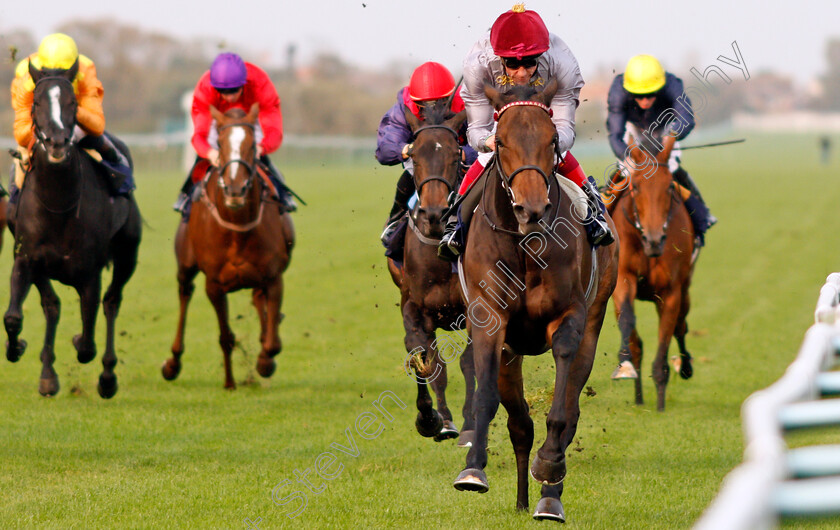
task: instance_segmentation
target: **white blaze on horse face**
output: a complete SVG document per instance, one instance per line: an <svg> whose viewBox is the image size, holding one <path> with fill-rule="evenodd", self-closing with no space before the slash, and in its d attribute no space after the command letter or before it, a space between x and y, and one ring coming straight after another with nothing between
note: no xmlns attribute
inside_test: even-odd
<svg viewBox="0 0 840 530"><path fill-rule="evenodd" d="M60 97L61 89L59 86L55 86L48 90L48 94L50 99L50 108L51 118L58 127L58 128L63 130L64 128L61 118L61 110L59 98Z"/></svg>
<svg viewBox="0 0 840 530"><path fill-rule="evenodd" d="M233 172L230 174L235 176L239 165L236 161L241 160L241 144L245 139L246 135L244 127L232 127L228 140L229 140L230 150L231 171Z"/></svg>
<svg viewBox="0 0 840 530"><path fill-rule="evenodd" d="M438 151L441 149L442 149L442 145L438 142L436 142L436 145L435 150Z"/></svg>

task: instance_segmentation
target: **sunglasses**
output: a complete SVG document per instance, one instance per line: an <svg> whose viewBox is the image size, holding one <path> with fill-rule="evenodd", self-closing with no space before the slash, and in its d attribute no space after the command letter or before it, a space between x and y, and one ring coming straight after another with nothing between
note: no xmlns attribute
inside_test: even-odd
<svg viewBox="0 0 840 530"><path fill-rule="evenodd" d="M225 95L229 95L234 94L238 92L243 88L241 87L237 87L233 88L216 88L216 91L220 94Z"/></svg>
<svg viewBox="0 0 840 530"><path fill-rule="evenodd" d="M641 95L633 95L634 99L639 100L643 100L654 99L658 96L655 94L645 94Z"/></svg>
<svg viewBox="0 0 840 530"><path fill-rule="evenodd" d="M513 57L506 57L502 58L504 65L508 68L512 70L516 70L520 68L530 69L537 66L539 55L535 56L530 56L524 57L520 59Z"/></svg>

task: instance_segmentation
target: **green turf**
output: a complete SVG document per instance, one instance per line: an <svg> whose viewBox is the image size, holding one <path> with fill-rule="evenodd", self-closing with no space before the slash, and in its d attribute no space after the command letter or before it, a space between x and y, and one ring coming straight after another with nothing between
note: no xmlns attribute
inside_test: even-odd
<svg viewBox="0 0 840 530"><path fill-rule="evenodd" d="M119 392L111 401L100 400L95 387L101 364L78 365L69 339L80 329L77 295L66 287L58 290L63 302L56 349L61 392L49 400L37 395L43 322L36 290L25 303L24 335L30 348L19 362L0 364L0 527L99 528L247 528L246 518L260 527L367 527L514 528L540 525L514 509L515 471L502 408L490 431L489 490L485 495L458 492L450 485L464 465L465 450L421 438L414 430L414 386L401 370L404 353L397 292L386 271L378 239L399 170L377 166L371 162L342 165L326 158L306 165L282 165L289 181L310 204L294 215L298 240L287 275L281 332L284 346L274 378L264 381L255 374L258 329L248 293L230 296L233 326L241 345L233 357L238 390L225 392L215 316L199 282L188 320L183 370L176 382L164 382L159 370L174 337L177 298L172 240L178 218L169 208L182 181L179 175L138 171L138 199L147 223L137 273L127 288L118 324ZM632 383L609 381L620 339L612 310L607 316L590 385L595 395L582 397L582 415L576 441L568 453L569 470L563 499L570 529L689 528L715 496L723 477L742 459L740 404L750 393L777 380L794 357L811 318L818 291L828 273L840 269L837 165L819 166L816 137L798 137L751 137L745 145L687 153L684 160L721 223L711 231L694 277L688 346L697 360L692 381L671 377L665 413L656 413L649 354L643 366L645 406L634 406ZM538 443L543 441L554 364L549 355L526 359L526 392L533 409ZM362 439L354 425L369 412L384 416L371 404L384 391L393 391L407 408L387 404L394 417L374 439ZM650 353L654 349L656 324L652 305L638 305L640 331ZM306 508L294 520L286 516L297 505L272 502L272 489L289 481L275 495L278 502L297 489L308 493ZM464 383L457 370L450 371L450 403L459 425ZM314 475L316 458L329 450L339 458L326 472L339 475L327 482ZM0 277L9 278L11 250L8 234L0 261ZM297 482L295 472L309 469L316 495ZM582 160L595 175L609 160ZM103 347L104 320L100 315L97 333L100 353ZM538 488L531 483L531 506L537 502ZM832 522L816 522L807 527L830 528ZM349 427L356 451L346 448ZM819 440L837 441L837 434L825 433ZM330 444L343 445L351 457Z"/></svg>

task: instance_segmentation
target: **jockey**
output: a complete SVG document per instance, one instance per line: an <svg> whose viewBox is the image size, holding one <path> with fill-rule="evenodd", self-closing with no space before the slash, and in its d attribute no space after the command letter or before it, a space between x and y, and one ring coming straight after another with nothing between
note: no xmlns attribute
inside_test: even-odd
<svg viewBox="0 0 840 530"><path fill-rule="evenodd" d="M96 69L92 60L79 53L75 40L64 34L56 33L44 37L37 51L18 63L11 86L11 101L14 112L14 133L19 155L15 168L15 177L10 181L11 201L15 200L29 166L31 149L35 142L32 115L34 84L29 72L29 65L38 70L47 69L69 70L78 63L78 70L73 85L78 104L76 117L77 125L73 137L83 149L95 149L109 168L123 175L125 180L119 192L128 192L135 186L127 158L114 145L105 130L105 118L102 104L104 89L96 74Z"/></svg>
<svg viewBox="0 0 840 530"><path fill-rule="evenodd" d="M239 55L232 53L221 53L214 60L209 70L202 75L194 89L191 113L194 129L191 141L197 155L196 161L188 175L173 209L183 214L184 220L188 218L193 191L211 166L219 167L218 136L210 110L211 105L223 113L236 106L247 112L254 103L259 103L259 123L256 129L257 159L268 169L267 174L277 192L283 210L293 213L297 208L283 177L270 161L268 155L280 147L283 138L280 99L274 86L265 71L250 63L244 62Z"/></svg>
<svg viewBox="0 0 840 530"><path fill-rule="evenodd" d="M581 187L588 198L591 221L584 225L591 245L607 245L615 241L603 215L605 210L591 176L587 178L585 172L569 151L575 140L575 111L579 103L579 93L584 84L577 61L568 46L557 36L549 32L540 16L536 12L524 9L524 4L516 4L511 11L501 14L493 24L489 33L477 42L464 60L464 86L461 92L467 110L469 143L480 153L477 162L470 168L458 192L466 203L476 203L460 208L461 223L453 210L450 216L444 236L438 250L441 258L452 261L464 251L466 229L481 191L464 196L472 188L481 190L481 186L473 186L495 151L495 134L494 109L484 93L484 83L489 84L503 92L507 86L520 85L542 86L553 78L558 80L559 88L550 105L558 136L559 150L564 156L558 162L557 172Z"/></svg>
<svg viewBox="0 0 840 530"><path fill-rule="evenodd" d="M684 139L696 125L690 99L684 93L682 80L672 74L665 71L657 59L649 55L638 55L630 58L624 73L616 76L609 91L607 124L611 149L624 167L628 147L626 129L634 129L634 137L639 138L645 130L657 136L671 136L678 140ZM696 185L689 175L681 166L679 145L675 143L669 161L669 167L675 181L684 188L683 198L696 233L696 246L703 246L705 231L718 221L709 211ZM623 186L615 186L616 182L609 182L605 193L612 194ZM622 178L617 170L611 177L611 181ZM671 118L663 120L662 115Z"/></svg>
<svg viewBox="0 0 840 530"><path fill-rule="evenodd" d="M457 113L464 109L464 104L459 94L455 93L456 85L453 76L445 66L436 62L426 62L414 70L411 76L409 85L399 90L396 101L381 119L378 130L376 157L381 165L394 165L401 163L405 168L398 181L393 205L380 240L386 247L398 228L401 220L409 208L408 201L415 192L413 177L413 165L408 154L413 135L405 116L406 108L422 121L425 107L430 106L439 100L453 96L451 106L453 113ZM471 164L476 158L476 152L466 143L466 122L460 131L459 143L464 147L464 163Z"/></svg>

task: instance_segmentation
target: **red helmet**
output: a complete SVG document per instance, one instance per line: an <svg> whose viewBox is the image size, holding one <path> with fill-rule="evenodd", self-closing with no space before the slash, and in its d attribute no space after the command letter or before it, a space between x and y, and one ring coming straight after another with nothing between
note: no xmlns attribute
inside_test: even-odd
<svg viewBox="0 0 840 530"><path fill-rule="evenodd" d="M436 62L426 62L415 69L411 76L408 88L409 97L415 101L421 101L439 99L451 95L455 88L455 81L453 76L449 70L441 64Z"/></svg>
<svg viewBox="0 0 840 530"><path fill-rule="evenodd" d="M504 13L498 17L491 28L490 37L491 45L496 55L500 57L515 57L519 59L528 56L540 55L549 49L549 33L546 26L540 16L534 11L525 9L523 4L516 4L512 10Z"/></svg>

